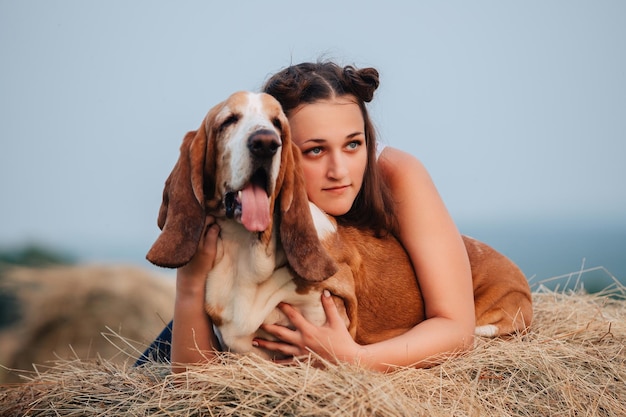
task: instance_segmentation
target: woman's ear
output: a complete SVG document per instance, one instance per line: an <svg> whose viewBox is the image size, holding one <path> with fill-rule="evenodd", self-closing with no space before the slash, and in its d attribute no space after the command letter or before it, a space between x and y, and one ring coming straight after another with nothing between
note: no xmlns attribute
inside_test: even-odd
<svg viewBox="0 0 626 417"><path fill-rule="evenodd" d="M291 269L297 276L306 281L315 282L323 281L336 273L338 269L336 264L321 244L313 220L306 191L303 175L300 166L300 149L289 141L283 143L283 157L281 163L285 164L283 171L284 176L280 193L280 239Z"/></svg>
<svg viewBox="0 0 626 417"><path fill-rule="evenodd" d="M206 177L205 164L207 149L207 141L204 123L200 130L187 133L180 148L180 156L165 184L163 198L158 217L158 226L162 231L148 253L146 257L153 264L164 267L177 268L189 262L196 252L205 222L204 193L205 181L212 181Z"/></svg>

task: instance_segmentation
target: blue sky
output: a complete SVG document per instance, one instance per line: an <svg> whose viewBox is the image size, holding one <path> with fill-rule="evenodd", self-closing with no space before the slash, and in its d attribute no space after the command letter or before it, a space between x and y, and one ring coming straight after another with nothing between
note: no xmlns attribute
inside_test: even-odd
<svg viewBox="0 0 626 417"><path fill-rule="evenodd" d="M415 154L425 163L455 219L462 224L545 222L626 229L626 24L625 1L541 1L519 2L485 1L449 1L383 2L323 0L309 3L281 1L14 1L0 0L0 191L0 247L38 241L77 251L90 247L102 247L101 258L111 258L127 249L146 251L158 233L156 221L163 183L175 162L184 132L197 129L208 109L238 89L258 90L268 76L291 63L328 58L346 64L377 67L381 74L381 86L370 109L383 142Z"/></svg>

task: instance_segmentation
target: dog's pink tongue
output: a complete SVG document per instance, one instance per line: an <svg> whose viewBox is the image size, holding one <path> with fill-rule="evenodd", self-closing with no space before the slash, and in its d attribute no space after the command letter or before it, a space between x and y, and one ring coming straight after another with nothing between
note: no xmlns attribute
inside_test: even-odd
<svg viewBox="0 0 626 417"><path fill-rule="evenodd" d="M247 185L242 191L241 198L242 212L241 221L245 228L252 232L266 230L269 225L270 220L269 203L269 199L264 189L255 185Z"/></svg>

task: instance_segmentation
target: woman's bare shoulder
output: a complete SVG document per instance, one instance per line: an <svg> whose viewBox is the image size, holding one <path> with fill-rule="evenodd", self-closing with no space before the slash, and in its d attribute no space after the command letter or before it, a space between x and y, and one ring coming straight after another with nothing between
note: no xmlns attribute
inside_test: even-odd
<svg viewBox="0 0 626 417"><path fill-rule="evenodd" d="M405 151L388 146L386 146L382 151L378 159L378 164L384 177L389 181L393 182L405 179L415 181L422 179L430 181L430 175L420 160L415 156Z"/></svg>

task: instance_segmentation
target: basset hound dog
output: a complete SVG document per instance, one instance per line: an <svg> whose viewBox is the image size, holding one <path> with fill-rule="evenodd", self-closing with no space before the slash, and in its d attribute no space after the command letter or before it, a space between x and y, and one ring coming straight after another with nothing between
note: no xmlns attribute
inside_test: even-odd
<svg viewBox="0 0 626 417"><path fill-rule="evenodd" d="M277 306L281 302L293 304L311 322L321 326L326 320L321 301L321 291L330 290L352 336L358 343L371 343L401 334L425 319L424 304L412 264L404 248L391 234L380 238L367 231L339 225L308 200L299 163L301 150L291 141L289 124L278 102L267 94L237 92L210 110L198 130L187 133L180 148L180 156L165 184L158 220L161 232L146 257L157 266L176 268L188 263L197 250L207 214L214 216L220 228L219 255L206 280L206 310L219 332L224 348L238 353L253 352L269 359L270 353L252 346L253 336L270 337L259 329L262 323L291 324ZM483 243L464 237L472 268L475 293L477 335L495 336L525 331L531 323L532 313L530 289L523 273L508 259Z"/></svg>

